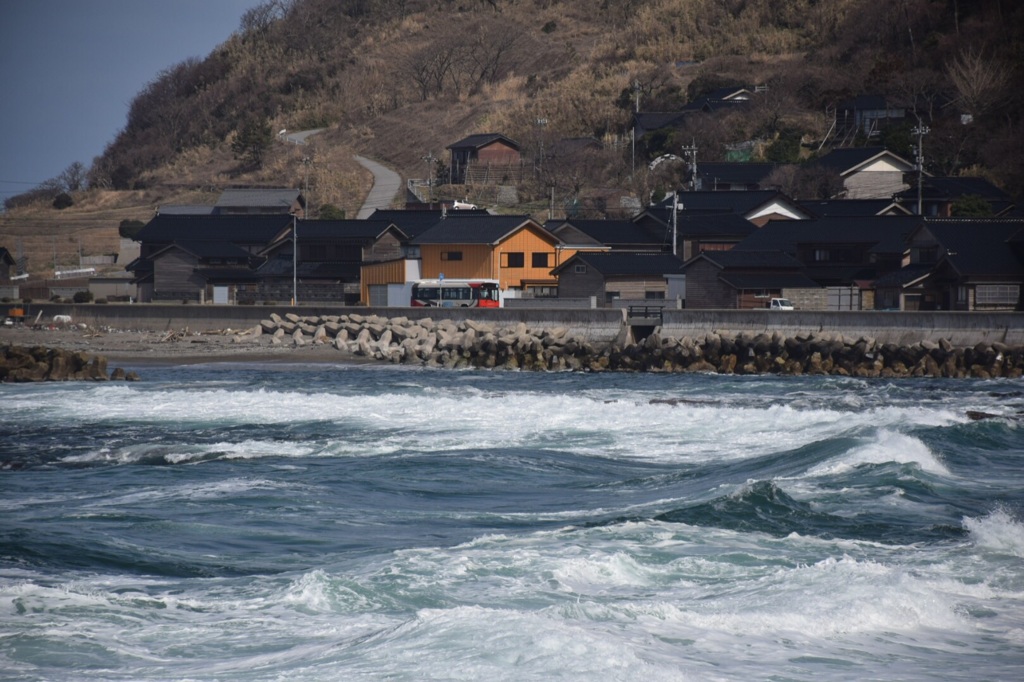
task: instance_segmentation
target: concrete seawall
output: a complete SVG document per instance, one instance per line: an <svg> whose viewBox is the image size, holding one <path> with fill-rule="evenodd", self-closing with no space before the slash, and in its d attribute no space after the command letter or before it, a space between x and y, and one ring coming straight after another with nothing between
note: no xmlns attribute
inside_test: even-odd
<svg viewBox="0 0 1024 682"><path fill-rule="evenodd" d="M566 328L571 336L596 344L621 341L626 330L624 312L619 309L537 309L379 308L320 305L314 306L260 306L84 304L32 304L27 306L25 321L47 323L56 315L69 315L75 323L129 330L167 331L188 328L194 331L250 328L273 314L291 312L301 316L355 314L370 316L445 319L456 321L477 320L504 325L522 323L533 329ZM827 332L855 338L873 338L879 342L903 345L943 339L962 346L997 342L1013 346L1024 345L1024 313L908 312L846 312L735 310L681 310L665 309L659 333L663 337L694 337L712 332L723 334L774 332L787 336Z"/></svg>
<svg viewBox="0 0 1024 682"><path fill-rule="evenodd" d="M1009 345L1024 345L1024 314L1019 313L837 311L704 310L695 311L666 309L660 334L673 337L694 336L712 331L722 334L777 332L786 336L825 332L839 333L846 337L875 339L879 342L907 345L923 341L935 342L944 339L955 345L964 346L997 342Z"/></svg>

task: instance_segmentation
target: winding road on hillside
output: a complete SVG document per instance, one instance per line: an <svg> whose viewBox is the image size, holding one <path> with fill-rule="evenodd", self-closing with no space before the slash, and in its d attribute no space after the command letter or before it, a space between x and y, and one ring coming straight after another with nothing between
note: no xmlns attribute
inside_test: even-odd
<svg viewBox="0 0 1024 682"><path fill-rule="evenodd" d="M401 187L401 177L390 169L376 162L356 154L354 158L374 175L374 184L357 216L358 219L367 219L377 208L384 209L390 208L392 202Z"/></svg>

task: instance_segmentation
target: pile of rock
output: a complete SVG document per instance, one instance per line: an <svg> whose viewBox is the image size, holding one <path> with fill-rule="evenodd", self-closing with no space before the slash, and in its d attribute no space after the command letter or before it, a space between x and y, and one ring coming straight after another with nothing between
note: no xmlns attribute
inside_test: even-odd
<svg viewBox="0 0 1024 682"><path fill-rule="evenodd" d="M712 332L700 339L684 338L680 340L652 335L639 344L612 351L611 364L614 368L650 371L697 371L737 374L837 375L863 377L879 377L1020 378L1024 373L1024 348L997 343L976 345L972 347L956 347L944 339L934 342L925 340L908 346L879 342L871 338L844 338L841 334L811 333L787 337L779 333L745 333L721 335Z"/></svg>
<svg viewBox="0 0 1024 682"><path fill-rule="evenodd" d="M84 380L98 381L117 380L137 381L140 377L133 371L126 372L120 368L115 369L108 375L106 358L79 351L70 351L39 346L27 347L9 345L0 347L0 382L30 382Z"/></svg>
<svg viewBox="0 0 1024 682"><path fill-rule="evenodd" d="M710 332L700 337L669 338L654 333L637 343L625 343L625 328L617 341L596 345L571 336L567 328L531 329L523 322L507 327L479 321L459 321L352 315L308 317L272 315L258 326L233 337L236 342L256 342L274 345L329 345L354 356L396 363L410 363L451 368L471 367L508 369L676 372L708 372L728 374L825 374L865 377L1020 377L1024 372L1024 349L996 343L963 348L942 340L936 342L924 341L908 346L877 342L870 338L847 339L838 334L816 333L787 337L776 332L723 334Z"/></svg>

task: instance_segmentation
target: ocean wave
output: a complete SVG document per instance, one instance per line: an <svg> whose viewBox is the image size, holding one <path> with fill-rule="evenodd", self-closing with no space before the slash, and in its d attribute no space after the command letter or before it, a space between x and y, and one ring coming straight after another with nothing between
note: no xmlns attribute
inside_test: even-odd
<svg viewBox="0 0 1024 682"><path fill-rule="evenodd" d="M1003 509L997 509L986 516L979 518L964 517L963 522L964 528L969 532L971 540L977 546L988 551L1024 558L1024 523Z"/></svg>

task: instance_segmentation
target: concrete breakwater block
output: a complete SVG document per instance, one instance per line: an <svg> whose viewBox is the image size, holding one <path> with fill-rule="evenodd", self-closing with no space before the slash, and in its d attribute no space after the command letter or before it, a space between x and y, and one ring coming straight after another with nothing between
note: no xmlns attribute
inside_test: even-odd
<svg viewBox="0 0 1024 682"><path fill-rule="evenodd" d="M295 346L304 345L309 341L302 331L312 329L313 343L330 345L343 353L380 361L452 368L470 367L560 371L704 372L738 374L834 375L864 377L936 377L1017 378L1024 375L1024 347L988 342L960 348L944 339L906 344L880 343L873 338L820 332L786 336L779 332L708 332L675 338L655 332L636 342L621 341L594 343L573 336L565 326L535 329L521 322L506 326L473 320L457 321L351 314L328 318L272 315L257 328L276 337L291 335Z"/></svg>

